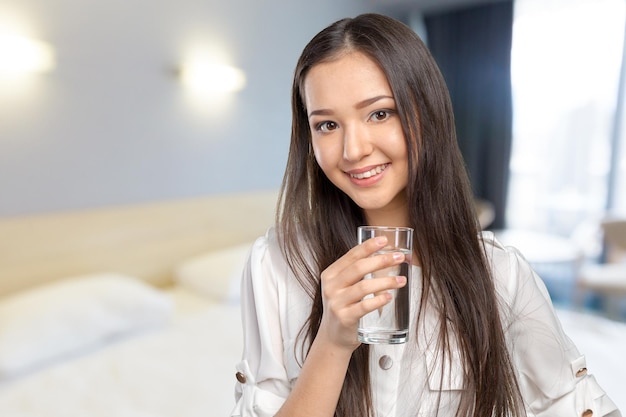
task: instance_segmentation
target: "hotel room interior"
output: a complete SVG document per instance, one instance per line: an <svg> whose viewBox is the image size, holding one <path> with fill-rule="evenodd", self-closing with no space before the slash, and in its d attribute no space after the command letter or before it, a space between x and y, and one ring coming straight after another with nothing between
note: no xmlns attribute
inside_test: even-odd
<svg viewBox="0 0 626 417"><path fill-rule="evenodd" d="M544 280L565 330L586 357L589 368L622 411L626 411L626 183L626 134L624 122L624 42L626 6L622 0L320 0L313 2L282 0L83 1L75 0L4 0L0 2L0 415L4 417L107 416L159 417L228 416L234 404L235 364L240 361L242 345L238 284L243 262L253 242L272 225L290 135L290 92L292 72L301 49L316 32L338 18L369 12L385 13L409 24L428 43L449 85L455 111L459 141L471 178L482 226L510 245L517 246Z"/></svg>

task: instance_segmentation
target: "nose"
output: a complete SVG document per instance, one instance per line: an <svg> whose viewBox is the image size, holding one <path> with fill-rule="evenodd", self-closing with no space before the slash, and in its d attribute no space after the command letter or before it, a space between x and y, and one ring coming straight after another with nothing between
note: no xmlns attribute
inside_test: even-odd
<svg viewBox="0 0 626 417"><path fill-rule="evenodd" d="M355 162L372 153L373 149L373 146L366 128L356 123L344 126L343 149L343 158L348 161Z"/></svg>

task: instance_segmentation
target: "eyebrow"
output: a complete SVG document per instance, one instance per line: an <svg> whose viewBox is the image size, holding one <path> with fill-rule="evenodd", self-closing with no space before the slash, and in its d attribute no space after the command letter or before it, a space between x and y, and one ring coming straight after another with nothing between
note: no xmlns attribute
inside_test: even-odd
<svg viewBox="0 0 626 417"><path fill-rule="evenodd" d="M366 99L362 101L357 103L355 106L356 109L361 109L366 107L380 100L385 99L393 99L393 96L383 95L379 95L374 97ZM315 115L330 115L334 112L328 109L321 109L310 112L308 116L309 118Z"/></svg>

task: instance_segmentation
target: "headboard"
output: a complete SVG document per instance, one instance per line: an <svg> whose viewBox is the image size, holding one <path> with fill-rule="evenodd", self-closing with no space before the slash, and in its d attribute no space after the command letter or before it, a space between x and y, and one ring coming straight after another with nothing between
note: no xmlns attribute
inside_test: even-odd
<svg viewBox="0 0 626 417"><path fill-rule="evenodd" d="M131 274L158 286L165 286L171 283L173 267L182 260L212 250L252 241L263 234L273 224L278 192L271 190L221 195L137 205L26 216L0 218L0 297L9 293L65 277L94 272L118 272Z"/></svg>

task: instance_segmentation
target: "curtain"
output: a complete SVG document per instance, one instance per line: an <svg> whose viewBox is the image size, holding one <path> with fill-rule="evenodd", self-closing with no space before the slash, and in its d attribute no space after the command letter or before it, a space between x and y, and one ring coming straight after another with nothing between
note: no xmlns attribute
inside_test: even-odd
<svg viewBox="0 0 626 417"><path fill-rule="evenodd" d="M490 201L495 208L495 218L490 227L495 229L504 227L508 184L512 134L511 52L513 20L513 1L501 1L495 3L452 11L424 15L428 45L443 74L449 89L455 114L458 141L467 166L475 196Z"/></svg>

